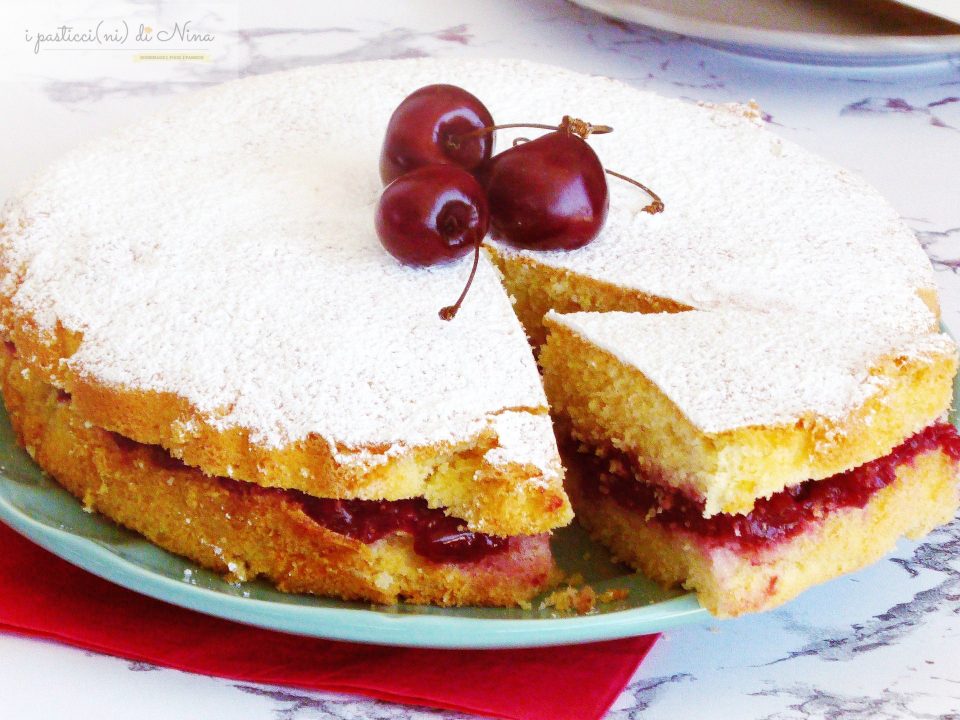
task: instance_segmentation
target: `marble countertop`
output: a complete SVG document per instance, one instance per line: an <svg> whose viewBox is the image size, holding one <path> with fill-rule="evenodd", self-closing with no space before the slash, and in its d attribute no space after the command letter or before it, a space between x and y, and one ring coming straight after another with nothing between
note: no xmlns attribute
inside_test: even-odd
<svg viewBox="0 0 960 720"><path fill-rule="evenodd" d="M668 95L708 101L758 100L775 131L865 176L881 190L916 231L936 270L946 325L960 334L960 59L908 67L867 69L796 66L730 54L681 37L613 22L560 0L480 0L473 2L356 0L350 3L201 2L189 6L146 1L101 3L71 1L48 7L35 3L5 3L0 10L0 73L5 100L0 120L0 198L38 168L75 144L163 105L175 94L235 77L318 63L416 56L520 56L614 77ZM763 615L670 631L663 637L609 714L612 719L672 720L682 716L792 720L796 718L934 719L960 716L960 522L931 534L924 544L902 543L895 554L866 570L813 589L785 607ZM313 693L196 676L93 654L41 641L0 634L0 691L6 716L31 718L115 716L138 718L408 719L461 717L331 694ZM80 50L49 42L36 53L23 50L31 31L94 18L137 18L192 19L217 26L216 59L210 62L131 63L128 55Z"/></svg>

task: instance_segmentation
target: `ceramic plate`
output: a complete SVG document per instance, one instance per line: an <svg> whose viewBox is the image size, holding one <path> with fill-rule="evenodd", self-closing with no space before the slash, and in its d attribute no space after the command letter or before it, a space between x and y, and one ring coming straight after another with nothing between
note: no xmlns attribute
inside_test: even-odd
<svg viewBox="0 0 960 720"><path fill-rule="evenodd" d="M571 0L578 5L623 20L691 37L737 52L784 60L811 63L852 65L909 64L960 54L960 26L885 0L860 0L856 2L798 3L794 0L728 0L712 2L697 0Z"/></svg>
<svg viewBox="0 0 960 720"><path fill-rule="evenodd" d="M99 515L84 512L78 501L44 474L17 445L5 412L0 408L0 519L22 534L62 558L101 577L138 592L200 612L256 626L314 637L382 644L442 648L494 648L543 646L607 640L656 632L710 618L692 594L665 591L647 579L609 561L609 554L575 526L557 532L552 543L560 566L568 572L580 572L598 592L608 588L629 588L627 600L598 607L598 613L584 616L557 616L549 610L470 608L445 609L411 605L388 607L281 593L262 582L230 584L217 575L157 547ZM954 381L954 408L960 406L960 381Z"/></svg>

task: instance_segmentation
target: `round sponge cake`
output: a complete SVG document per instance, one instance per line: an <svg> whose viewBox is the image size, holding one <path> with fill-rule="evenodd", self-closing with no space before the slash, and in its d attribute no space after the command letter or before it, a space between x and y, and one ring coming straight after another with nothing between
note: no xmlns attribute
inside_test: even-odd
<svg viewBox="0 0 960 720"><path fill-rule="evenodd" d="M515 60L464 61L425 59L325 66L235 81L183 98L161 114L74 151L11 197L0 216L0 331L18 365L45 393L57 388L68 401L72 428L86 447L85 424L163 449L192 469L188 481L214 476L323 497L380 500L424 497L477 532L530 538L540 578L484 599L482 578L467 595L442 602L496 602L528 596L548 578L544 533L569 522L572 516L543 389L527 336L540 343L546 310L663 311L739 309L786 317L839 312L846 318L878 317L889 326L935 332L937 306L932 271L917 242L889 205L863 181L767 131L755 107L702 106L659 97L614 81ZM437 312L457 297L469 271L469 259L428 269L405 267L383 250L373 228L373 212L381 190L377 160L387 119L404 96L425 84L456 83L481 98L499 123L558 121L567 114L614 126L614 133L589 139L605 166L643 181L663 197L667 210L655 217L641 211L649 198L627 183L612 179L609 221L595 241L577 251L535 253L492 238L462 312L448 323ZM900 332L880 332L866 339L865 356L897 356ZM386 594L430 601L433 595L405 585ZM347 595L377 597L367 579ZM521 131L499 135L504 148ZM191 554L189 537L176 550Z"/></svg>

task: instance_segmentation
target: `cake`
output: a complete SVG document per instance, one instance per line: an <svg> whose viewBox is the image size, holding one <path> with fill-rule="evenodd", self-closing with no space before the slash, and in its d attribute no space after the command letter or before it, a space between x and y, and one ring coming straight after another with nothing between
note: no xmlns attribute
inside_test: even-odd
<svg viewBox="0 0 960 720"><path fill-rule="evenodd" d="M929 331L927 306L916 299L914 324L888 324L885 318L808 314L788 315L739 310L691 311L678 314L597 313L547 314L548 339L541 353L546 388L568 440L568 486L580 522L619 558L665 584L682 584L697 591L702 604L718 616L732 616L777 606L811 585L878 560L902 536L918 537L952 518L958 506L957 465L960 460L960 438L942 419L950 405L957 364L956 347L948 337Z"/></svg>
<svg viewBox="0 0 960 720"><path fill-rule="evenodd" d="M0 218L0 326L4 398L19 439L38 463L85 503L166 548L237 579L268 578L282 589L378 602L498 605L523 604L556 580L548 536L573 518L549 407L568 453L568 489L584 524L623 559L664 582L694 586L708 608L723 615L761 608L884 552L894 534L922 532L954 510L954 456L927 450L904 465L884 504L903 515L905 493L938 489L939 512L920 507L913 523L883 524L872 504L859 523L871 533L835 567L778 581L782 590L757 603L749 576L709 598L710 559L696 558L619 507L597 504L594 492L622 452L642 463L676 464L660 485L697 506L704 521L731 522L766 497L869 465L914 438L936 437L956 362L952 345L936 331L937 299L929 263L894 211L864 182L766 131L755 107L698 106L639 91L621 83L521 61L419 59L326 66L242 79L186 96L161 114L72 152L9 199ZM664 198L666 211L654 217L641 211L649 199L628 183L610 180L610 216L597 239L576 251L535 252L491 237L466 301L454 321L441 320L437 310L456 298L471 267L468 259L427 268L404 267L381 247L374 230L380 144L391 112L410 91L438 81L461 85L483 100L497 122L556 121L567 114L614 126L614 133L589 138L605 167L641 178ZM777 372L746 373L756 414L741 435L735 411L716 427L686 413L690 397L721 415L720 398L681 373L669 385L631 355L644 337L675 349L708 345L727 321L750 328L777 338L798 327L816 348L818 327L850 350L806 359L814 370L845 382L822 390L797 416L782 412ZM628 416L620 427L598 408L620 376L629 378L619 402L660 414L662 435L633 445L623 442L642 419ZM722 474L698 447L719 433L741 457ZM623 323L608 345L586 326ZM803 552L841 552L807 532ZM776 562L800 567L797 544ZM542 351L545 393L530 345ZM501 149L526 131L499 132ZM762 423L795 430L763 436ZM605 363L609 385L594 372ZM770 367L788 367L789 353Z"/></svg>

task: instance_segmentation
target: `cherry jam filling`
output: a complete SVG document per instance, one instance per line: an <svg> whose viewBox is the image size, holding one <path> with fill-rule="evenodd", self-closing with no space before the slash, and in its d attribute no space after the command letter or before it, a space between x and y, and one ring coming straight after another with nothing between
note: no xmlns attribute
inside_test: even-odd
<svg viewBox="0 0 960 720"><path fill-rule="evenodd" d="M956 462L960 462L960 437L953 425L936 423L909 438L887 455L855 468L822 480L809 480L756 502L752 511L745 515L719 514L703 518L704 503L673 488L644 481L644 474L632 457L618 451L611 451L607 460L582 454L590 472L585 476L593 480L584 483L585 494L595 498L602 494L610 496L621 506L643 515L652 514L649 520L671 529L692 533L714 544L731 546L744 550L757 550L799 535L811 523L840 508L863 508L875 493L894 482L897 467L928 451L939 450Z"/></svg>
<svg viewBox="0 0 960 720"><path fill-rule="evenodd" d="M392 501L344 500L317 498L295 490L265 487L224 478L216 478L221 485L236 494L253 493L281 495L299 504L304 513L318 524L332 531L370 545L387 535L398 532L412 534L414 551L421 556L435 563L471 563L508 550L509 538L468 531L463 520L445 515L442 509L430 509L422 498ZM164 468L173 470L187 467L182 461L173 457L161 447L137 442L116 433L108 432L123 456L128 456L135 450L148 451L152 462Z"/></svg>
<svg viewBox="0 0 960 720"><path fill-rule="evenodd" d="M179 470L187 467L182 461L172 456L160 446L140 443L113 431L106 431L117 447L122 457L127 458L136 450L148 452L152 463L168 470Z"/></svg>
<svg viewBox="0 0 960 720"><path fill-rule="evenodd" d="M508 539L467 530L463 520L445 515L443 510L429 508L425 500L420 498L393 501L341 500L318 498L300 494L299 498L304 512L316 522L333 531L368 544L372 543L389 534L402 531L412 535L414 551L429 560L439 563L470 563L507 550Z"/></svg>

